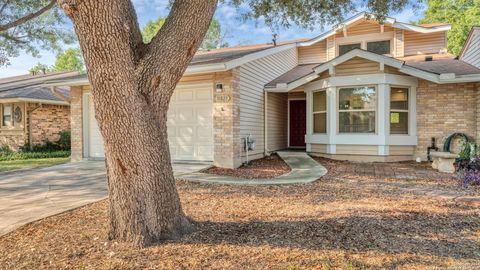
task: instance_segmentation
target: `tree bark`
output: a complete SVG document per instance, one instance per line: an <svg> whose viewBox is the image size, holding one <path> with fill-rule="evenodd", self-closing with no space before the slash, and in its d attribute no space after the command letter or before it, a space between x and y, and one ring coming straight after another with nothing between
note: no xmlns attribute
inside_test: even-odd
<svg viewBox="0 0 480 270"><path fill-rule="evenodd" d="M141 247L163 239L176 238L191 227L182 210L171 165L167 136L167 112L170 99L177 84L205 35L217 4L217 0L176 0L164 25L150 44L143 43L134 8L130 0L57 0L59 4L73 21L84 57L92 90L95 114L104 142L106 157L110 207L110 238L131 242L136 246Z"/></svg>

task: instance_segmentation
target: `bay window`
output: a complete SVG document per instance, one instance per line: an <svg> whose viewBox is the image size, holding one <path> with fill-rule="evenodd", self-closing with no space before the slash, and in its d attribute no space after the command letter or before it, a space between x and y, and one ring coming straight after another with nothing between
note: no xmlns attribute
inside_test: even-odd
<svg viewBox="0 0 480 270"><path fill-rule="evenodd" d="M313 132L316 133L326 133L327 125L326 126L327 105L327 101L326 92L327 91L323 90L322 91L314 92L313 95Z"/></svg>
<svg viewBox="0 0 480 270"><path fill-rule="evenodd" d="M339 89L339 133L375 133L376 129L376 88L372 86L359 87L343 88Z"/></svg>
<svg viewBox="0 0 480 270"><path fill-rule="evenodd" d="M408 88L400 88L392 87L390 95L390 134L408 134L409 104L409 97Z"/></svg>

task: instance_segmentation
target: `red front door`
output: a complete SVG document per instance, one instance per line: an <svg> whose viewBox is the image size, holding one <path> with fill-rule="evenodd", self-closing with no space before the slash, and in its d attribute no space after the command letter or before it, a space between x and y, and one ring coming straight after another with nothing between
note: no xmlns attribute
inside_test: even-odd
<svg viewBox="0 0 480 270"><path fill-rule="evenodd" d="M290 103L290 147L306 147L305 141L306 127L306 100L291 100Z"/></svg>

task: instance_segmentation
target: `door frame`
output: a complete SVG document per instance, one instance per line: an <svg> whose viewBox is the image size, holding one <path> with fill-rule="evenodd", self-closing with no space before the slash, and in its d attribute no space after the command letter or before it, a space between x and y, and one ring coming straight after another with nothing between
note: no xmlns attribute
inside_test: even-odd
<svg viewBox="0 0 480 270"><path fill-rule="evenodd" d="M288 144L287 142L288 148L299 149L303 149L306 147L296 146L291 146L290 143L290 102L293 101L305 100L306 102L306 98L289 98L288 101L288 106L287 110L288 114L287 119L288 119L287 124L288 131L287 138ZM307 121L306 119L305 125L307 126ZM307 111L306 113L308 113Z"/></svg>

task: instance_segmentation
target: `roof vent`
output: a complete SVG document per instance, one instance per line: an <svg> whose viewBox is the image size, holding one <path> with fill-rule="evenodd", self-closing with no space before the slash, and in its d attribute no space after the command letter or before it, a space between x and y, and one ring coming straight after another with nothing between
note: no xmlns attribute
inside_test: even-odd
<svg viewBox="0 0 480 270"><path fill-rule="evenodd" d="M433 61L433 56L429 55L427 56L425 56L425 61Z"/></svg>

